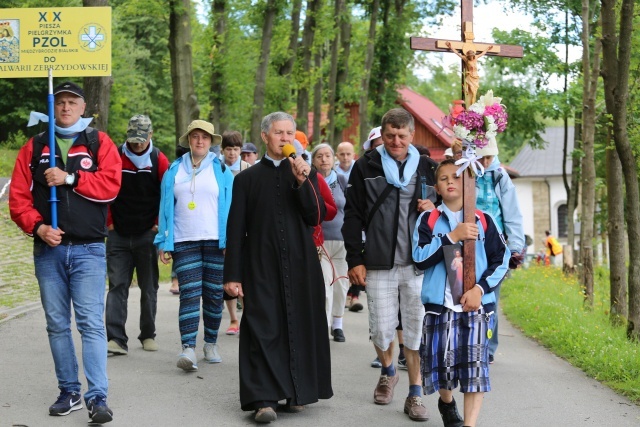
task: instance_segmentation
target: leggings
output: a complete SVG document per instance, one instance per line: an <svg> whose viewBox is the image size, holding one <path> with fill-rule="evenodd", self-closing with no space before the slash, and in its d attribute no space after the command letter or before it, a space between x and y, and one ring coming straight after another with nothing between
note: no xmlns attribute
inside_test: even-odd
<svg viewBox="0 0 640 427"><path fill-rule="evenodd" d="M204 342L209 343L216 343L222 315L223 303L223 269L224 257L223 252L219 248L217 240L181 242L175 244L175 248L172 254L174 261L174 267L178 277L180 293L179 316L179 327L183 347L195 347L200 317L200 300L202 299L204 330Z"/></svg>

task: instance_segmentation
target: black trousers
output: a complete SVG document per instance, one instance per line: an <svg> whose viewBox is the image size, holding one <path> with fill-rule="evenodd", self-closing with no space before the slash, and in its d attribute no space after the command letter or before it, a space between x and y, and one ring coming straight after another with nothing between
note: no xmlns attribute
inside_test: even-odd
<svg viewBox="0 0 640 427"><path fill-rule="evenodd" d="M157 250L153 243L156 232L150 229L143 233L130 236L123 236L114 230L109 232L106 248L107 252L107 268L109 283L105 312L107 339L115 341L124 348L128 349L127 343L128 339L125 328L127 317L127 303L134 270L136 271L138 284L141 291L140 308L140 334L138 338L141 342L148 338L155 338L155 320L157 308L157 298L159 273Z"/></svg>

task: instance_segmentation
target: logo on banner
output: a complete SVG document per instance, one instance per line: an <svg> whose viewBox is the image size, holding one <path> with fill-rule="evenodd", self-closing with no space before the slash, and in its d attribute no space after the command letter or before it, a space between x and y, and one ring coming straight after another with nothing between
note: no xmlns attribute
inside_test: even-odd
<svg viewBox="0 0 640 427"><path fill-rule="evenodd" d="M80 29L79 36L79 43L82 48L87 51L92 52L98 51L102 49L106 44L106 32L104 28L100 25L95 23L87 24Z"/></svg>

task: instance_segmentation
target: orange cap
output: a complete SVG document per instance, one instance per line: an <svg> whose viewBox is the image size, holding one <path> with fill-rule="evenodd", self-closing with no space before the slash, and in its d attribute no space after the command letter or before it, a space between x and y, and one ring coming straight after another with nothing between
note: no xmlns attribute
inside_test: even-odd
<svg viewBox="0 0 640 427"><path fill-rule="evenodd" d="M298 130L297 130L295 135L295 139L299 141L305 150L306 150L308 144L308 140L306 135L302 131Z"/></svg>

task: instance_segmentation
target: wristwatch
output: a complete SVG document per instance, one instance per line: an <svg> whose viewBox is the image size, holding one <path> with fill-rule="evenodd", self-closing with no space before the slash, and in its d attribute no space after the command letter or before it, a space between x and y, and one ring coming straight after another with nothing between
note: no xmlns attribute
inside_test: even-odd
<svg viewBox="0 0 640 427"><path fill-rule="evenodd" d="M75 175L73 174L68 174L65 178L64 182L66 183L64 184L71 186L74 184L75 180Z"/></svg>

